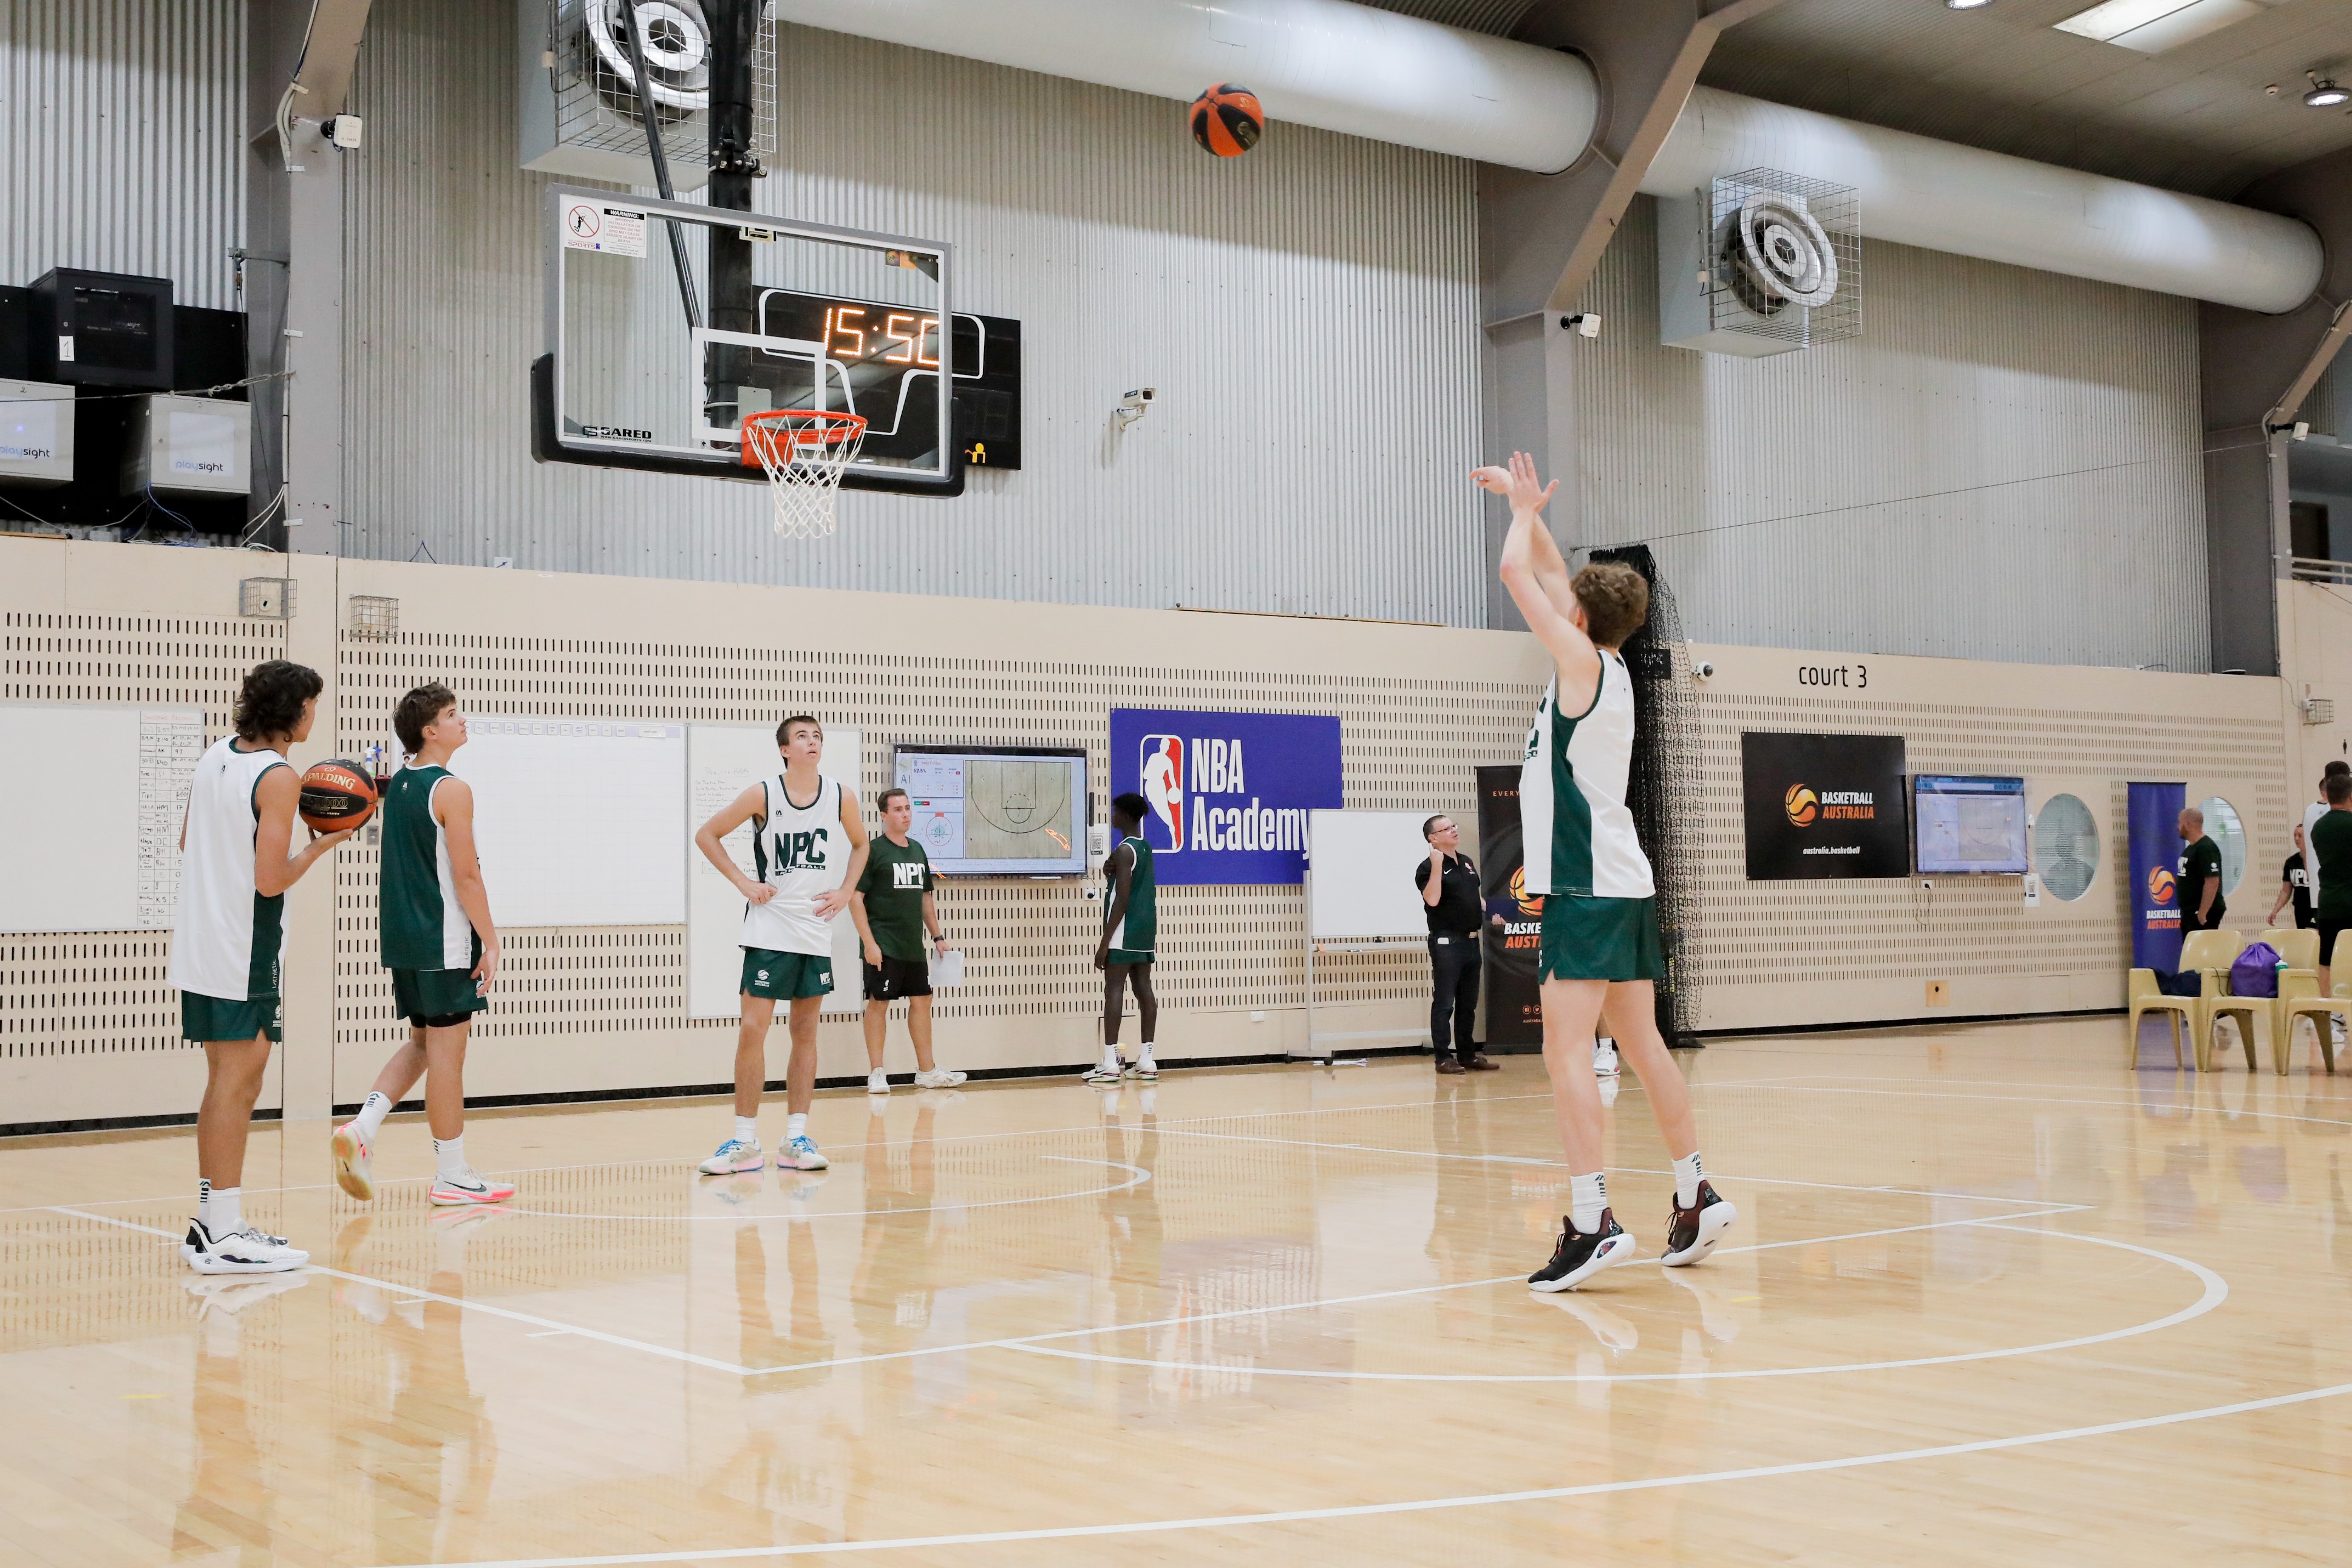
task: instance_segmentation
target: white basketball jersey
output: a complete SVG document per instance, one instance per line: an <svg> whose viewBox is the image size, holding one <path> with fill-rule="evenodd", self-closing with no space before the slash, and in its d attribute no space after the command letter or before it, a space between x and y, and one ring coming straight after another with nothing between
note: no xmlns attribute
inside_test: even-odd
<svg viewBox="0 0 2352 1568"><path fill-rule="evenodd" d="M1600 649L1601 673L1592 704L1583 715L1564 717L1559 711L1557 674L1543 700L1528 740L1520 788L1526 892L1615 898L1646 898L1654 894L1654 876L1625 800L1637 718L1630 674L1618 653Z"/></svg>
<svg viewBox="0 0 2352 1568"><path fill-rule="evenodd" d="M816 915L815 898L841 885L851 850L841 820L842 801L839 785L829 779L820 782L814 801L803 807L792 800L785 780L781 775L764 781L765 816L754 828L755 877L777 890L767 904L747 903L740 945L781 952L829 956L833 950L831 920Z"/></svg>
<svg viewBox="0 0 2352 1568"><path fill-rule="evenodd" d="M265 746L246 749L231 736L213 744L198 763L188 803L167 983L176 988L223 1000L251 1000L278 995L283 944L283 894L259 897L256 883L257 789L264 774L289 765L278 752Z"/></svg>

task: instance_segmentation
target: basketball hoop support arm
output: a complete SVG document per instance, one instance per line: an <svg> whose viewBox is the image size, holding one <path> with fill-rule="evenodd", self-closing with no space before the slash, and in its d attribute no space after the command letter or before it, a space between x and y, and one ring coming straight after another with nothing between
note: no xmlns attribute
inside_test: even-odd
<svg viewBox="0 0 2352 1568"><path fill-rule="evenodd" d="M637 106L658 191L664 201L676 201L665 152L660 140L658 120L647 85L648 79L644 44L644 21L636 0L630 0L625 7L628 20L627 37ZM665 221L682 305L690 332L702 327L682 233L677 223Z"/></svg>
<svg viewBox="0 0 2352 1568"><path fill-rule="evenodd" d="M751 212L753 179L761 172L753 152L755 58L764 7L763 0L703 0L710 31L711 66L708 129L709 200L712 207ZM751 243L732 227L713 225L709 234L710 327L718 331L740 333L757 332ZM705 389L706 404L736 410L747 357L741 350L726 350L713 357L712 383Z"/></svg>

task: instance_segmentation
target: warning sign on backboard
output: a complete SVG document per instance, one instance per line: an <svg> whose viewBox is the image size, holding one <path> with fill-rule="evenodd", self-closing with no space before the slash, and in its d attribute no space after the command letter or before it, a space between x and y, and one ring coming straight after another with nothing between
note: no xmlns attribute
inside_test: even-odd
<svg viewBox="0 0 2352 1568"><path fill-rule="evenodd" d="M563 244L565 248L588 250L642 258L647 255L646 215L639 210L585 201L574 201L566 205L563 216Z"/></svg>

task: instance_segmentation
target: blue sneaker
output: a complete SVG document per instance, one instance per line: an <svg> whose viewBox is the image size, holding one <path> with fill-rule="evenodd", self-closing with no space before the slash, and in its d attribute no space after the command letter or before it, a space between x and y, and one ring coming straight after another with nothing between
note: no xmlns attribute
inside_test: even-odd
<svg viewBox="0 0 2352 1568"><path fill-rule="evenodd" d="M777 1161L779 1167L806 1171L822 1170L829 1166L829 1161L812 1138L803 1134L792 1139L784 1148L779 1151Z"/></svg>
<svg viewBox="0 0 2352 1568"><path fill-rule="evenodd" d="M765 1163L765 1156L758 1142L730 1137L697 1168L704 1175L726 1175L760 1170Z"/></svg>

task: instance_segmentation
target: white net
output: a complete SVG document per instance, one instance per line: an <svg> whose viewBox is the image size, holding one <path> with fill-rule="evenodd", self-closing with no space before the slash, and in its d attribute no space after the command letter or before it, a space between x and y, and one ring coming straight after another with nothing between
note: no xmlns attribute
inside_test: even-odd
<svg viewBox="0 0 2352 1568"><path fill-rule="evenodd" d="M859 453L867 421L856 415L789 409L758 413L744 420L740 434L745 448L761 465L770 480L774 507L774 530L781 538L809 540L832 536L836 527L835 502L842 474Z"/></svg>

